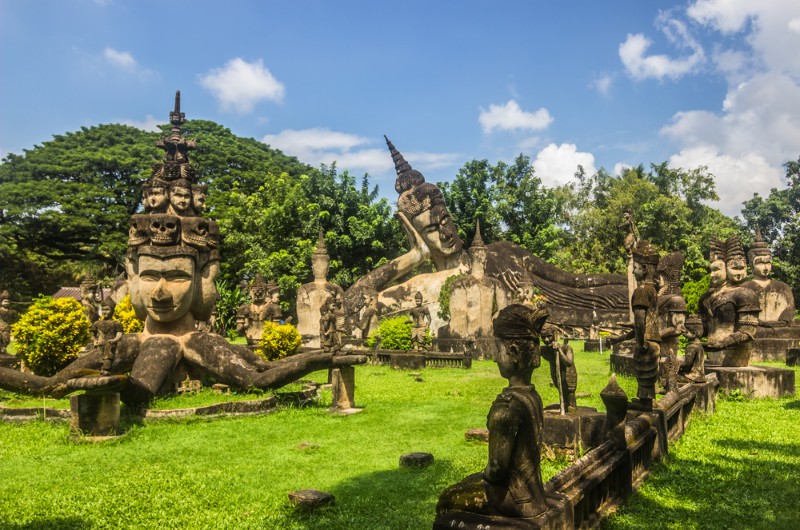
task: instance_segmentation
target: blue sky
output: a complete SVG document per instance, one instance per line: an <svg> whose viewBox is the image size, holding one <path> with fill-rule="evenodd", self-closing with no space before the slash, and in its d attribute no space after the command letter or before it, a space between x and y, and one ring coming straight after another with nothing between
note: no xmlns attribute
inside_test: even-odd
<svg viewBox="0 0 800 530"><path fill-rule="evenodd" d="M392 165L381 136L386 133L412 165L432 181L451 180L464 163L475 158L510 161L521 152L531 157L542 180L551 186L568 182L580 162L589 172L602 167L613 173L623 166L667 162L676 167L708 166L718 179L719 209L734 215L753 192L768 194L771 187L784 187L782 163L800 156L800 3L796 0L698 0L689 2L597 1L546 2L540 1L247 1L0 0L0 154L23 151L58 134L101 123L122 122L148 129L167 120L175 89L180 89L187 118L213 119L241 136L254 137L314 165L333 162L357 175L368 172L383 194L394 201Z"/></svg>

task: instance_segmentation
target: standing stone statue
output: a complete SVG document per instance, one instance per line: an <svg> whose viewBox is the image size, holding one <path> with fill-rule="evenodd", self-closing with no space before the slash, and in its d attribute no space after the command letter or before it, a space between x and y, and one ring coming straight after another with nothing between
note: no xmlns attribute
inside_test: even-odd
<svg viewBox="0 0 800 530"><path fill-rule="evenodd" d="M567 410L572 411L577 410L576 394L578 375L574 361L574 353L566 338L563 344L558 343L562 332L556 326L545 324L541 333L542 345L541 350L541 357L548 361L550 369L551 380L559 391L561 409L562 413Z"/></svg>
<svg viewBox="0 0 800 530"><path fill-rule="evenodd" d="M0 353L6 353L7 348L11 341L11 326L17 319L18 313L10 307L10 296L9 291L5 290L0 293Z"/></svg>
<svg viewBox="0 0 800 530"><path fill-rule="evenodd" d="M249 291L250 303L245 304L240 307L237 314L237 330L240 335L245 335L249 346L258 346L263 335L264 322L268 321L272 321L272 312L274 312L267 301L268 284L260 273L257 272L250 284L248 291Z"/></svg>
<svg viewBox="0 0 800 530"><path fill-rule="evenodd" d="M757 295L750 289L742 287L747 271L744 251L738 237L732 236L723 242L715 237L711 239L710 266L711 281L709 290L701 296L699 303L701 314L708 339L705 347L707 351L714 352L714 359L722 362L722 366L749 366L752 349L752 344L758 322L759 307Z"/></svg>
<svg viewBox="0 0 800 530"><path fill-rule="evenodd" d="M679 371L678 380L685 382L696 383L702 383L706 381L705 372L705 352L702 344L700 341L703 331L702 321L697 315L693 315L687 319L685 326L685 335L688 341L685 352L685 356L681 361Z"/></svg>
<svg viewBox="0 0 800 530"><path fill-rule="evenodd" d="M319 321L319 325L320 329L319 334L322 349L326 352L335 352L339 350L339 339L337 331L337 326L336 303L334 298L329 298L320 310L321 314Z"/></svg>
<svg viewBox="0 0 800 530"><path fill-rule="evenodd" d="M366 300L365 305L358 322L357 329L360 330L361 338L366 339L372 336L377 329L379 324L379 313L377 305L377 295L368 295Z"/></svg>
<svg viewBox="0 0 800 530"><path fill-rule="evenodd" d="M662 386L667 393L675 388L679 366L677 358L680 336L685 333L686 303L681 290L680 276L684 261L684 255L680 252L673 252L660 258L656 271L656 283L658 295L658 310L661 341L660 373Z"/></svg>
<svg viewBox="0 0 800 530"><path fill-rule="evenodd" d="M501 309L509 304L509 295L501 282L485 275L485 268L487 256L487 248L482 239L480 231L480 223L476 221L476 230L474 239L469 250L470 260L470 275L462 277L454 281L451 286L450 305L450 322L449 329L450 335L456 338L477 340L490 337L492 332L492 320ZM493 340L486 343L491 346L485 353L493 357L494 344Z"/></svg>
<svg viewBox="0 0 800 530"><path fill-rule="evenodd" d="M633 213L630 208L625 208L623 212L623 221L618 225L618 229L625 230L625 237L623 245L627 253L628 300L632 299L633 291L637 285L633 274L633 261L632 254L639 240L639 235L636 226ZM631 307L629 316L632 321L633 318L633 312Z"/></svg>
<svg viewBox="0 0 800 530"><path fill-rule="evenodd" d="M415 297L416 307L410 310L410 315L412 322L411 341L413 350L422 350L426 349L425 343L431 320L431 316L428 307L423 306L423 296L421 292L416 292Z"/></svg>
<svg viewBox="0 0 800 530"><path fill-rule="evenodd" d="M110 375L113 361L117 345L123 336L123 327L121 323L112 319L113 312L116 305L110 297L106 297L101 303L100 308L100 318L92 324L91 328L92 344L93 348L102 351L102 362L100 370L102 375Z"/></svg>
<svg viewBox="0 0 800 530"><path fill-rule="evenodd" d="M487 465L482 472L473 474L442 492L437 505L437 527L458 528L458 512L469 512L493 516L528 518L537 516L548 510L540 468L543 421L542 400L531 381L532 371L540 365L539 348L539 335L549 312L543 307L534 308L513 303L501 310L495 319L493 332L498 341L498 351L495 360L502 376L510 383L496 398L487 417L487 427L489 431L489 452ZM498 520L490 527L505 528Z"/></svg>
<svg viewBox="0 0 800 530"><path fill-rule="evenodd" d="M652 403L655 398L655 385L658 375L661 336L659 327L658 306L658 296L655 287L655 270L659 260L659 253L645 240L640 240L633 251L633 272L637 285L632 295L631 304L633 311L633 329L627 334L611 339L611 343L635 338L636 342L634 350L634 371L638 386L637 397L632 401L630 409L648 411L652 410Z"/></svg>
<svg viewBox="0 0 800 530"><path fill-rule="evenodd" d="M795 316L796 308L791 288L785 283L771 278L772 268L772 257L770 248L763 239L760 229L756 227L755 240L752 247L748 252L748 256L753 273L753 279L745 283L741 286L754 292L758 299L760 311L758 317L758 326L770 328L784 327L791 324Z"/></svg>
<svg viewBox="0 0 800 530"><path fill-rule="evenodd" d="M316 249L312 256L312 270L315 281L302 285L297 292L297 315L298 319L297 328L301 336L304 345L310 347L320 347L320 332L319 321L322 307L326 304L329 298L334 298L338 295L343 295L343 289L339 286L327 281L327 277L330 259L326 248L322 228L320 230Z"/></svg>
<svg viewBox="0 0 800 530"><path fill-rule="evenodd" d="M85 316L92 323L98 320L99 316L98 309L98 291L99 287L93 276L90 274L85 277L80 286L81 302Z"/></svg>

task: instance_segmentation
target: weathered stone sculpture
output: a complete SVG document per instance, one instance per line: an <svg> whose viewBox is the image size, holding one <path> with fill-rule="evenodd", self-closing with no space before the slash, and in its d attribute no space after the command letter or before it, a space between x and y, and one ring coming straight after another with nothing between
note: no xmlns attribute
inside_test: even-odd
<svg viewBox="0 0 800 530"><path fill-rule="evenodd" d="M241 335L245 335L249 346L257 346L262 339L265 322L282 323L283 316L279 301L279 287L273 282L266 282L260 272L256 274L250 284L248 291L251 302L241 306L237 314L237 330Z"/></svg>
<svg viewBox="0 0 800 530"><path fill-rule="evenodd" d="M748 254L753 273L753 279L744 283L742 287L752 290L757 296L760 309L758 319L759 326L772 328L787 326L793 322L796 310L794 299L791 288L785 283L771 278L772 268L772 261L771 250L763 238L759 228L757 228L753 245Z"/></svg>
<svg viewBox="0 0 800 530"><path fill-rule="evenodd" d="M420 291L429 302L433 320L430 326L435 335L445 323L437 316L439 293L446 278L468 272L468 260L456 228L446 209L441 191L433 184L426 182L422 174L410 165L387 139L397 173L395 187L399 195L397 216L409 237L410 249L407 253L372 271L351 286L345 294L345 308L349 322L355 323L366 299L371 295L378 295L379 310L384 314L411 308L412 293ZM543 261L518 245L502 241L487 246L486 275L501 281L512 293L521 282L531 282L548 300L553 321L563 326L588 328L596 319L601 319L600 324L609 325L627 319L628 309L626 281L625 276L608 274L588 275L568 273ZM395 285L429 257L433 262L437 271L427 274L419 274Z"/></svg>
<svg viewBox="0 0 800 530"><path fill-rule="evenodd" d="M715 238L711 240L710 264L711 278L710 288L701 298L699 304L705 330L708 338L705 349L715 353L715 360L721 360L722 366L749 366L752 344L758 322L759 304L754 291L741 287L747 273L744 251L737 236L732 236L724 241Z"/></svg>
<svg viewBox="0 0 800 530"><path fill-rule="evenodd" d="M423 296L421 292L417 292L414 297L416 305L410 312L410 316L412 321L411 340L413 350L421 350L426 349L425 341L428 333L431 320L431 315L428 307L423 305Z"/></svg>
<svg viewBox="0 0 800 530"><path fill-rule="evenodd" d="M611 343L635 338L636 342L634 349L634 373L638 383L637 396L631 403L630 408L647 411L652 410L652 403L655 397L655 385L658 375L658 366L661 338L658 313L658 296L655 287L655 270L659 260L659 253L645 240L639 240L633 252L633 273L637 283L631 301L634 317L632 330L627 334L611 339Z"/></svg>
<svg viewBox="0 0 800 530"><path fill-rule="evenodd" d="M482 240L479 222L476 222L475 237L469 250L470 262L470 275L456 279L452 284L449 304L450 310L449 335L456 339L469 339L480 343L479 349L483 355L494 357L494 342L491 338L492 334L492 320L498 311L510 303L508 291L500 281L485 275L487 248Z"/></svg>
<svg viewBox="0 0 800 530"><path fill-rule="evenodd" d="M11 340L11 326L17 319L18 314L16 310L11 309L10 293L6 290L0 293L0 353L5 353L8 346Z"/></svg>
<svg viewBox="0 0 800 530"><path fill-rule="evenodd" d="M639 236L636 226L633 213L628 207L623 212L623 221L618 225L618 229L625 230L625 237L623 245L627 253L627 272L628 300L630 301L634 290L636 286L636 282L633 273L633 264L632 253L638 242ZM633 318L632 308L631 307L629 317L631 321Z"/></svg>
<svg viewBox="0 0 800 530"><path fill-rule="evenodd" d="M339 350L341 346L339 333L337 327L336 303L335 298L331 298L321 307L321 317L319 321L320 329L319 335L322 349L327 352L334 352Z"/></svg>
<svg viewBox="0 0 800 530"><path fill-rule="evenodd" d="M684 255L680 252L673 252L660 258L656 271L656 283L658 295L658 310L661 344L660 373L663 387L667 392L674 389L679 366L677 359L679 348L679 338L685 332L686 304L682 293L680 279L681 272L684 261Z"/></svg>
<svg viewBox="0 0 800 530"><path fill-rule="evenodd" d="M705 363L705 352L702 344L700 340L703 330L702 320L697 315L693 315L687 319L685 325L685 335L689 342L687 344L684 357L681 361L678 377L679 381L694 383L701 383L706 381L704 365Z"/></svg>
<svg viewBox="0 0 800 530"><path fill-rule="evenodd" d="M100 318L92 324L91 328L92 342L92 348L102 350L102 362L100 370L102 375L109 375L117 345L122 338L123 334L123 328L121 323L111 318L116 305L111 298L107 297L101 302L100 309Z"/></svg>
<svg viewBox="0 0 800 530"><path fill-rule="evenodd" d="M357 329L360 330L361 338L364 339L371 337L378 327L379 321L379 315L377 303L377 298L374 294L367 297L365 305L358 322Z"/></svg>
<svg viewBox="0 0 800 530"><path fill-rule="evenodd" d="M322 229L320 229L317 246L312 258L312 270L315 281L302 285L297 291L297 314L298 320L297 329L301 336L304 345L308 347L320 347L320 332L319 321L322 307L326 304L329 298L334 298L338 295L343 295L343 289L339 286L327 281L328 270L330 259L325 244Z"/></svg>
<svg viewBox="0 0 800 530"><path fill-rule="evenodd" d="M197 216L151 213L132 216L126 267L129 279L131 302L139 318L145 321L143 333L124 335L118 344L110 368L111 376L102 376L99 372L103 365L103 352L95 350L79 358L53 377L40 377L0 367L0 387L28 393L62 396L76 389L93 390L120 386L123 400L132 404L144 404L157 394L171 391L183 372L189 370L210 376L220 383L242 389L280 387L312 371L366 362L365 356L336 355L317 350L269 362L242 346L230 345L222 336L196 331L195 322L209 318L217 296L215 281L219 268L218 258L219 230L215 222ZM185 179L191 183L194 178L187 151L196 145L181 134L180 126L184 121L178 93L174 112L169 114L173 132L158 144L166 153L163 163L154 165L154 178L170 181ZM177 214L183 205L181 201L175 208Z"/></svg>
<svg viewBox="0 0 800 530"><path fill-rule="evenodd" d="M494 322L494 335L498 340L498 351L495 359L502 376L510 383L495 400L486 419L489 432L489 454L487 466L482 472L471 475L441 493L437 506L437 526L448 527L443 519L458 520L458 511L514 518L533 518L545 512L547 507L540 466L543 419L542 401L531 381L532 371L540 365L539 350L539 335L549 312L542 307L533 308L513 303L501 310ZM498 520L491 527L504 528ZM459 528L457 521L452 527Z"/></svg>
<svg viewBox="0 0 800 530"><path fill-rule="evenodd" d="M98 291L99 287L92 275L87 275L82 282L80 286L81 302L86 318L92 323L99 319L98 307Z"/></svg>
<svg viewBox="0 0 800 530"><path fill-rule="evenodd" d="M559 391L561 413L577 410L576 392L578 376L574 361L574 351L567 341L559 343L561 332L557 327L546 323L541 334L542 343L541 350L541 357L548 361L550 369L551 380Z"/></svg>

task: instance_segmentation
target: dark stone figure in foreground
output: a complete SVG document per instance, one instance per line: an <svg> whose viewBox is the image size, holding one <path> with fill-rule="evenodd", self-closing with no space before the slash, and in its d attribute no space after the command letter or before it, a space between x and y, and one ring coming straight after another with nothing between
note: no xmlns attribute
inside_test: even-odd
<svg viewBox="0 0 800 530"><path fill-rule="evenodd" d="M560 401L562 412L568 410L577 410L576 394L578 374L574 362L574 353L572 347L566 342L559 344L560 332L554 325L546 324L542 331L542 339L541 356L549 362L551 378L554 385L559 389Z"/></svg>
<svg viewBox="0 0 800 530"><path fill-rule="evenodd" d="M175 198L173 209L178 214L152 213L132 216L126 264L131 302L139 318L145 321L143 333L124 335L117 345L109 370L112 375L101 375L105 351L96 349L72 363L53 377L42 377L0 367L0 387L15 391L59 397L78 389L99 391L104 388L119 387L124 402L142 405L158 394L171 392L181 374L190 371L210 376L218 382L241 389L256 388L278 388L316 370L365 362L365 356L334 356L332 352L313 351L270 362L263 359L245 347L232 345L222 337L196 330L196 321L208 321L218 295L215 282L219 267L219 227L215 222L195 215L191 202L182 196ZM177 94L175 111L169 114L173 133L157 144L167 152L163 163L155 165L152 180L161 179L170 182L183 179L180 194L192 189L194 174L188 158L188 150L195 147L195 142L181 134L180 125L185 121Z"/></svg>
<svg viewBox="0 0 800 530"><path fill-rule="evenodd" d="M494 335L498 340L497 364L502 376L510 383L493 402L487 418L487 426L489 430L489 450L488 463L482 472L468 476L462 481L448 488L440 495L436 513L440 516L454 510L516 518L531 518L546 512L547 506L542 480L540 464L543 421L542 401L531 381L532 371L540 365L539 348L539 337L548 313L546 309L513 304L500 311L493 323Z"/></svg>

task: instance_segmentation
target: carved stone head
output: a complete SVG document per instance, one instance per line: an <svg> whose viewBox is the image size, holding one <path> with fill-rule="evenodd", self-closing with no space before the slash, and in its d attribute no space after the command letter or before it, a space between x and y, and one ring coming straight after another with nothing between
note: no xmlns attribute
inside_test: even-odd
<svg viewBox="0 0 800 530"><path fill-rule="evenodd" d="M169 189L169 198L170 204L175 213L181 216L193 215L192 206L192 185L187 179L177 179L170 184Z"/></svg>
<svg viewBox="0 0 800 530"><path fill-rule="evenodd" d="M139 214L131 216L130 223L128 245L130 247L137 247L148 242L150 238L150 215Z"/></svg>
<svg viewBox="0 0 800 530"><path fill-rule="evenodd" d="M200 250L210 250L212 246L210 242L209 220L201 217L185 217L181 219L181 239L184 244L191 246Z"/></svg>
<svg viewBox="0 0 800 530"><path fill-rule="evenodd" d="M149 217L150 222L149 227L149 238L153 245L161 246L176 245L180 239L181 235L181 219L175 215L165 214L151 214Z"/></svg>

